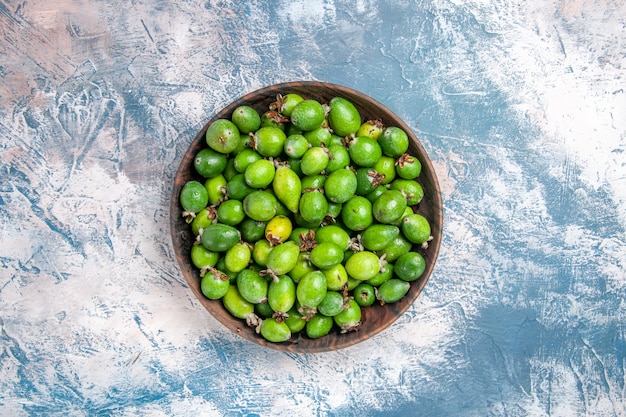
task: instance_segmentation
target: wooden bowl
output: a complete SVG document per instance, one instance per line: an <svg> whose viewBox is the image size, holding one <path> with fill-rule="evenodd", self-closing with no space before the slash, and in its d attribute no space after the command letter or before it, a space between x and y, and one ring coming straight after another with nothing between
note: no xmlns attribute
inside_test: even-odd
<svg viewBox="0 0 626 417"><path fill-rule="evenodd" d="M277 350L302 353L320 352L341 349L365 340L377 334L389 326L403 314L417 298L426 284L433 270L438 254L442 236L443 210L439 185L434 168L425 150L411 129L397 116L382 104L360 92L343 86L315 81L301 81L272 85L250 93L236 100L214 115L198 133L183 157L176 175L171 197L170 214L171 235L174 251L184 278L199 301L216 319L229 329L244 338L260 345ZM342 97L352 102L360 112L363 120L381 119L385 126L396 126L401 128L409 135L410 143L409 152L418 157L422 164L422 170L418 180L424 188L424 197L417 207L417 211L428 219L431 225L433 239L426 250L414 248L425 256L426 268L420 279L411 283L411 287L407 295L397 303L381 306L377 303L362 309L362 324L358 330L342 334L333 331L329 335L316 339L310 339L303 332L293 335L290 341L282 343L272 343L265 340L243 321L232 316L226 311L221 302L207 299L201 292L199 271L191 264L190 251L194 238L189 224L184 221L179 200L179 194L184 184L191 179L204 180L195 173L193 161L197 152L206 147L205 134L210 123L219 118L230 118L234 109L241 105L248 105L255 108L261 114L267 110L270 103L275 101L277 94L285 95L289 93L296 93L305 98L314 99L322 103L326 103L336 96Z"/></svg>

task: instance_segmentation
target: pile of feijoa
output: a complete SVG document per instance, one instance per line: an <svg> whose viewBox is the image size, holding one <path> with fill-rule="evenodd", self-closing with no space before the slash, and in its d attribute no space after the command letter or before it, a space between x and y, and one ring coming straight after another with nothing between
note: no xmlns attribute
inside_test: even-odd
<svg viewBox="0 0 626 417"><path fill-rule="evenodd" d="M423 274L426 264L421 252L432 238L430 224L415 208L423 197L423 188L417 180L421 171L421 162L409 152L409 136L397 126L384 126L380 120L363 120L359 111L350 101L338 96L325 103L290 93L277 96L268 108L258 110L245 104L236 108L229 118L214 120L206 130L206 146L195 155L194 165L197 176L182 187L180 197L183 213L196 239L190 253L193 265L199 269L201 291L208 299L221 300L227 312L251 325L269 342L284 342L300 331L310 338L323 337L335 329L340 333L358 329L361 322L361 309L376 303L385 304L397 302L407 294L411 284Z"/></svg>

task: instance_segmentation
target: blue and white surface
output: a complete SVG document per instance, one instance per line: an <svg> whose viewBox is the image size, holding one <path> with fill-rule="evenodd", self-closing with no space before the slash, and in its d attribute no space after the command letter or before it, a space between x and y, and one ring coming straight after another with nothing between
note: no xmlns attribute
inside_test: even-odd
<svg viewBox="0 0 626 417"><path fill-rule="evenodd" d="M619 0L494 1L490 0L212 1L0 0L0 329L0 415L223 416L625 416L626 403L626 3ZM316 79L354 87L387 105L415 130L435 163L443 193L446 220L440 258L422 297L397 323L369 341L332 353L299 355L270 351L231 334L200 307L178 271L169 236L169 202L172 180L183 152L208 118L235 98L267 84L300 79Z"/></svg>

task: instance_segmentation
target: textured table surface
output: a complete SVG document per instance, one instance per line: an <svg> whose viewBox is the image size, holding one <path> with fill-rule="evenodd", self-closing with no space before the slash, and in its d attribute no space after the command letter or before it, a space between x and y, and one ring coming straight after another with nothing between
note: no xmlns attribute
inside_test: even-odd
<svg viewBox="0 0 626 417"><path fill-rule="evenodd" d="M219 1L0 0L0 310L0 415L247 416L624 416L626 356L626 5L620 0L490 1L425 0ZM186 286L174 258L169 231L169 201L173 176L194 134L218 110L237 97L267 84L306 79L327 81L358 89L387 105L412 127L433 159L442 189L445 212L444 238L433 276L415 305L391 327L366 342L331 353L300 355L267 350L230 333L203 309Z"/></svg>

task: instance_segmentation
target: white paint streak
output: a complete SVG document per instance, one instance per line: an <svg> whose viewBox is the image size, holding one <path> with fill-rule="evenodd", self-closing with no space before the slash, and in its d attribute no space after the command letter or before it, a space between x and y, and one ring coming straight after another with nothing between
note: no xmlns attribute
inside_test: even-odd
<svg viewBox="0 0 626 417"><path fill-rule="evenodd" d="M277 7L277 11L279 15L286 16L292 25L305 25L320 28L320 26L326 19L331 20L335 20L335 12L333 2L321 1L323 2L311 2L304 0L298 0L296 1L290 1L282 2L281 6Z"/></svg>
<svg viewBox="0 0 626 417"><path fill-rule="evenodd" d="M622 2L572 1L553 4L529 4L519 8L519 13L505 13L510 24L496 29L505 32L507 41L482 49L477 53L484 62L488 77L517 104L521 116L528 115L543 132L542 143L554 143L553 152L563 152L582 170L581 179L595 188L608 187L619 205L622 224L626 224L626 181L621 150L626 146L626 118L619 116L626 114L626 91L622 88L626 58L623 54L623 40L626 36L622 17L626 15L626 5ZM488 7L492 2L479 2L468 7L481 12L475 14L480 23L488 25L502 20L499 12ZM553 17L562 13L564 18L555 21Z"/></svg>

